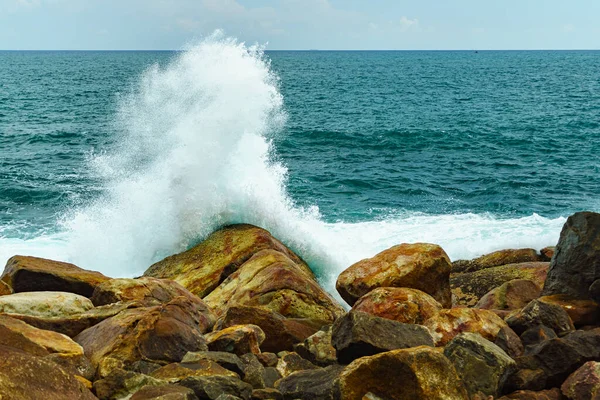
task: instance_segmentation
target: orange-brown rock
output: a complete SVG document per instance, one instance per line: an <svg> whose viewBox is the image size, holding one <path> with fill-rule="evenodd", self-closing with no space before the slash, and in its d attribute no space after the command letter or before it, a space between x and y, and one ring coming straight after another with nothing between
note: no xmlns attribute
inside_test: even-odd
<svg viewBox="0 0 600 400"><path fill-rule="evenodd" d="M344 313L343 308L327 293L320 287L318 283L293 261L281 252L273 250L263 250L255 254L226 279L204 299L208 305L212 307L217 314L222 314L228 307L236 305L257 306L279 313L285 317L298 318L307 318L331 323L337 317Z"/></svg>
<svg viewBox="0 0 600 400"><path fill-rule="evenodd" d="M217 351L228 352L240 355L251 353L257 354L261 352L260 347L265 338L265 334L259 326L250 324L246 325L237 325L226 328L222 330L210 333L205 336L209 351Z"/></svg>
<svg viewBox="0 0 600 400"><path fill-rule="evenodd" d="M0 281L0 296L8 295L13 293L12 289L8 284L1 280Z"/></svg>
<svg viewBox="0 0 600 400"><path fill-rule="evenodd" d="M562 295L553 295L540 297L538 300L545 303L558 305L566 311L575 326L597 325L600 321L600 308L599 304L592 300L580 299L575 299L568 295Z"/></svg>
<svg viewBox="0 0 600 400"><path fill-rule="evenodd" d="M147 276L171 279L176 281L198 296L204 298L226 278L259 251L269 249L277 251L285 255L303 270L308 276L312 276L312 272L303 260L271 235L268 231L255 226L244 224L226 226L215 232L198 245L185 252L171 256L152 265L143 275Z"/></svg>
<svg viewBox="0 0 600 400"><path fill-rule="evenodd" d="M287 350L292 350L294 344L299 343L319 330L323 323L322 321L318 321L303 319L287 319L280 314L264 309L256 307L240 306L233 306L228 309L217 322L214 329L219 330L236 325L254 324L258 326L265 332L265 340L260 347L264 351L276 353Z"/></svg>
<svg viewBox="0 0 600 400"><path fill-rule="evenodd" d="M475 308L498 310L512 310L524 307L531 301L539 297L541 292L541 287L531 280L523 279L516 279L507 282L485 294L476 304Z"/></svg>
<svg viewBox="0 0 600 400"><path fill-rule="evenodd" d="M429 347L417 347L408 349L395 350L371 356L359 358L346 367L339 376L339 389L340 397L345 400L359 400L373 398L379 398L391 400L427 400L432 399L459 400L468 400L468 395L451 363L444 355ZM369 392L373 397L365 397Z"/></svg>
<svg viewBox="0 0 600 400"><path fill-rule="evenodd" d="M505 249L486 254L472 260L457 260L452 263L452 272L457 273L472 272L484 269L510 264L544 261L540 256L535 249L527 248L521 249Z"/></svg>
<svg viewBox="0 0 600 400"><path fill-rule="evenodd" d="M164 305L144 308L138 308L126 310L80 333L74 338L84 349L86 355L97 369L98 377L105 377L113 370L120 368L125 369L135 361L143 360L163 364L179 362L187 352L207 350L206 342L202 334L208 328L201 324L207 319L196 309L196 304L188 299L180 297Z"/></svg>
<svg viewBox="0 0 600 400"><path fill-rule="evenodd" d="M80 400L92 400L97 399L79 380L52 362L41 357L35 356L11 347L0 345L0 395L7 400L26 399L61 400L67 399Z"/></svg>
<svg viewBox="0 0 600 400"><path fill-rule="evenodd" d="M464 332L478 333L485 338L493 342L502 327L507 327L506 323L494 313L488 310L463 308L452 308L454 309L443 310L432 318L425 322L425 326L429 329L434 339L437 346L444 346L457 335Z"/></svg>
<svg viewBox="0 0 600 400"><path fill-rule="evenodd" d="M549 262L531 262L527 263L512 264L489 268L467 273L452 274L450 278L450 283L455 301L455 305L463 305L472 307L486 294L492 290L511 280L518 279L524 279L529 280L542 287L548 271Z"/></svg>
<svg viewBox="0 0 600 400"><path fill-rule="evenodd" d="M575 400L595 400L600 398L600 362L590 361L582 366L576 371L569 376L561 386L561 391L567 398Z"/></svg>
<svg viewBox="0 0 600 400"><path fill-rule="evenodd" d="M128 371L119 368L112 371L102 379L96 380L93 384L93 389L97 397L101 400L127 399L134 393L147 386L160 386L168 384L168 382L156 379L144 374Z"/></svg>
<svg viewBox="0 0 600 400"><path fill-rule="evenodd" d="M540 254L542 259L539 261L550 261L554 254L556 250L556 247L554 246L549 246L540 250Z"/></svg>
<svg viewBox="0 0 600 400"><path fill-rule="evenodd" d="M506 318L507 323L517 334L521 334L528 329L541 325L543 325L553 330L557 335L561 336L575 329L572 320L566 311L560 306L556 304L548 302L543 302L538 299L532 301L524 308Z"/></svg>
<svg viewBox="0 0 600 400"><path fill-rule="evenodd" d="M552 389L544 390L540 391L522 390L517 391L507 395L501 397L497 400L560 400L564 399L559 389L557 387Z"/></svg>
<svg viewBox="0 0 600 400"><path fill-rule="evenodd" d="M390 319L405 323L414 324L421 324L438 313L442 307L436 300L426 293L416 289L387 287L385 288L377 288L363 296L353 305L352 310L364 312L384 318Z"/></svg>
<svg viewBox="0 0 600 400"><path fill-rule="evenodd" d="M164 386L145 386L134 394L133 395L130 400L196 400L198 399L193 390L177 385L166 385Z"/></svg>
<svg viewBox="0 0 600 400"><path fill-rule="evenodd" d="M79 294L83 296L90 297L98 284L110 279L99 272L84 270L72 264L51 260L41 258L17 255L9 259L1 278L5 282L16 292L48 291L69 292Z"/></svg>
<svg viewBox="0 0 600 400"><path fill-rule="evenodd" d="M230 376L239 378L239 375L229 370L224 368L214 361L204 359L189 363L172 363L162 367L152 373L150 376L157 379L166 381L170 383L175 383L191 376L208 376L217 375Z"/></svg>
<svg viewBox="0 0 600 400"><path fill-rule="evenodd" d="M418 243L414 244L400 244L384 251L371 258L357 262L341 273L336 282L336 289L345 301L352 305L362 296L379 287L404 287L418 289L430 295L445 307L451 307L451 295L449 283L449 276L451 267L449 258L441 247L435 244Z"/></svg>

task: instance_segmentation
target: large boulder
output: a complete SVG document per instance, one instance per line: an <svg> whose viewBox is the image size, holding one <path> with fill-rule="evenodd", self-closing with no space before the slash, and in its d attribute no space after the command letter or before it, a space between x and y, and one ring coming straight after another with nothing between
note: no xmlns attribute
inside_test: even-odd
<svg viewBox="0 0 600 400"><path fill-rule="evenodd" d="M452 272L457 273L472 272L488 268L510 264L530 262L544 261L543 257L534 249L528 248L521 249L505 249L486 254L472 260L457 260L452 263Z"/></svg>
<svg viewBox="0 0 600 400"><path fill-rule="evenodd" d="M210 351L201 351L199 352L190 352L185 355L182 360L182 363L196 363L207 360L217 363L224 368L236 373L240 376L244 376L244 364L240 358L236 355L228 352Z"/></svg>
<svg viewBox="0 0 600 400"><path fill-rule="evenodd" d="M567 295L552 295L550 296L543 296L538 299L538 301L545 303L557 305L564 309L567 313L576 327L581 326L597 325L600 321L600 305L595 301L587 299L577 299Z"/></svg>
<svg viewBox="0 0 600 400"><path fill-rule="evenodd" d="M512 310L524 307L531 301L539 297L541 292L541 287L531 280L523 279L517 279L506 282L497 288L493 289L481 298L475 306L476 308L500 310Z"/></svg>
<svg viewBox="0 0 600 400"><path fill-rule="evenodd" d="M37 356L32 355L11 347L0 345L0 395L7 399L29 399L62 400L66 399L81 400L92 400L97 399L80 381L53 362Z"/></svg>
<svg viewBox="0 0 600 400"><path fill-rule="evenodd" d="M339 376L339 394L341 399L348 400L375 399L379 398L390 400L427 400L431 399L458 400L468 400L468 395L451 363L444 355L429 347L418 347L407 349L395 350L371 356L359 358L346 367Z"/></svg>
<svg viewBox="0 0 600 400"><path fill-rule="evenodd" d="M485 339L481 335L472 333L461 333L445 346L444 354L453 364L458 374L470 395L480 393L498 398L508 378L516 368L516 363L499 347Z"/></svg>
<svg viewBox="0 0 600 400"><path fill-rule="evenodd" d="M430 295L445 307L451 307L451 295L449 283L449 276L451 267L449 258L441 247L435 244L418 243L414 244L400 244L384 251L371 258L357 262L341 273L336 282L336 288L345 301L352 305L361 297L378 287L406 287L420 290Z"/></svg>
<svg viewBox="0 0 600 400"><path fill-rule="evenodd" d="M450 283L455 301L455 305L461 305L470 307L475 306L480 299L489 292L507 282L516 279L525 279L533 282L540 287L544 286L544 282L548 269L549 263L545 262L529 262L527 263L510 264L466 273L452 274L450 278Z"/></svg>
<svg viewBox="0 0 600 400"><path fill-rule="evenodd" d="M424 324L430 331L437 346L444 346L456 336L463 332L469 332L476 333L493 342L501 329L507 325L502 319L492 312L488 310L463 308L454 308L447 310L443 310Z"/></svg>
<svg viewBox="0 0 600 400"><path fill-rule="evenodd" d="M144 374L131 371L127 371L117 368L105 377L94 382L93 387L96 396L101 400L115 400L128 399L134 393L147 386L158 386L167 385L166 381L159 380Z"/></svg>
<svg viewBox="0 0 600 400"><path fill-rule="evenodd" d="M589 298L589 288L600 276L600 214L591 212L578 212L569 217L562 229L555 253L552 259L542 294L546 295L563 294L576 298L585 299Z"/></svg>
<svg viewBox="0 0 600 400"><path fill-rule="evenodd" d="M336 318L344 313L343 308L327 293L320 286L310 275L291 259L281 252L268 249L255 254L227 278L204 299L209 306L213 307L218 314L223 313L228 307L236 305L256 306L273 311L292 318L307 318L331 323Z"/></svg>
<svg viewBox="0 0 600 400"><path fill-rule="evenodd" d="M591 361L586 363L576 371L569 376L561 386L561 391L568 399L575 400L594 400L600 398L600 362Z"/></svg>
<svg viewBox="0 0 600 400"><path fill-rule="evenodd" d="M8 295L13 293L13 291L11 287L6 283L4 281L0 280L0 296Z"/></svg>
<svg viewBox="0 0 600 400"><path fill-rule="evenodd" d="M206 318L196 307L194 303L188 299L179 297L164 305L144 308L138 308L126 310L80 333L74 338L84 349L86 354L95 366L99 377L107 376L111 370L119 368L125 369L136 361L142 360L155 362L163 365L174 362L179 362L188 351L207 351L206 342L202 334L209 328L202 325Z"/></svg>
<svg viewBox="0 0 600 400"><path fill-rule="evenodd" d="M313 364L309 361L303 358L298 354L294 352L284 352L279 359L276 368L279 373L282 377L286 377L295 372L306 370L315 369L319 369L319 367Z"/></svg>
<svg viewBox="0 0 600 400"><path fill-rule="evenodd" d="M276 383L276 387L281 393L285 400L301 399L312 400L337 400L336 394L337 388L337 379L342 370L342 366L330 366L325 368L304 370L293 373L283 378Z"/></svg>
<svg viewBox="0 0 600 400"><path fill-rule="evenodd" d="M416 289L387 287L385 288L377 288L363 296L353 305L352 310L365 312L376 316L410 324L421 324L438 313L442 307L435 299L426 293Z"/></svg>
<svg viewBox="0 0 600 400"><path fill-rule="evenodd" d="M171 279L176 281L198 296L203 298L207 295L232 273L259 251L267 249L275 250L285 255L309 275L313 273L303 260L271 235L268 231L255 226L244 224L226 226L215 232L198 245L184 252L169 257L152 265L143 275L147 276Z"/></svg>
<svg viewBox="0 0 600 400"><path fill-rule="evenodd" d="M92 309L93 305L89 299L80 295L64 292L28 292L26 293L17 293L0 297L0 313L26 315L40 317L62 317L82 313Z"/></svg>
<svg viewBox="0 0 600 400"><path fill-rule="evenodd" d="M239 355L243 355L247 353L253 353L257 354L261 352L260 347L265 338L265 334L259 326L250 324L246 325L237 325L226 328L222 330L209 333L205 337L209 351L229 352Z"/></svg>
<svg viewBox="0 0 600 400"><path fill-rule="evenodd" d="M434 342L430 333L423 325L406 324L357 311L352 311L335 321L332 328L332 345L336 349L338 360L342 363L349 363L357 358L391 350L421 346L433 346Z"/></svg>
<svg viewBox="0 0 600 400"><path fill-rule="evenodd" d="M575 329L573 323L568 314L563 308L558 305L538 300L532 301L525 307L507 318L506 322L516 333L520 334L530 328L542 325L552 329L557 335L561 336Z"/></svg>
<svg viewBox="0 0 600 400"><path fill-rule="evenodd" d="M111 279L98 272L85 270L72 264L63 262L34 257L16 255L10 258L0 279L7 283L16 292L49 291L67 292L79 294L90 298L96 286L105 281Z"/></svg>

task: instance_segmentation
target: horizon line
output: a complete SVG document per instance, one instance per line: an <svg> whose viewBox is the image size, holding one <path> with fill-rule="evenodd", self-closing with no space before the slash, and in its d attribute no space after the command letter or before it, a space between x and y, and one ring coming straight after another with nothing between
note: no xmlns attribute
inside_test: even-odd
<svg viewBox="0 0 600 400"><path fill-rule="evenodd" d="M429 51L433 52L456 51L481 52L490 51L599 51L600 49L587 48L567 49L542 48L536 49L485 49L474 48L470 49L265 49L265 52L287 51L306 52L410 52ZM57 52L61 51L66 52L150 52L177 52L186 51L186 49L0 49L1 52Z"/></svg>

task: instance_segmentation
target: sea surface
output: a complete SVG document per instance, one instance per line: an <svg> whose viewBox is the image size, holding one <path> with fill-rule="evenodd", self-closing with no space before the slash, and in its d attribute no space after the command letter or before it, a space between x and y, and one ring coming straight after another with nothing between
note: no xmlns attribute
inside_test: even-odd
<svg viewBox="0 0 600 400"><path fill-rule="evenodd" d="M140 275L152 262L192 246L219 226L243 221L266 227L305 258L332 292L335 276L350 264L401 242L427 241L441 244L452 259L468 258L505 247L542 247L555 244L567 215L580 210L600 211L600 51L402 51L394 52L265 51L222 36L213 36L180 52L0 52L0 265L15 253L63 259L114 276Z"/></svg>

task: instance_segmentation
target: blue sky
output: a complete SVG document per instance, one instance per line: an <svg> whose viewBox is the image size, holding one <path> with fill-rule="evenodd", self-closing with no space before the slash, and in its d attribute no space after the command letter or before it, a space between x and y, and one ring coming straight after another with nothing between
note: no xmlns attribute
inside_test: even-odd
<svg viewBox="0 0 600 400"><path fill-rule="evenodd" d="M267 49L576 49L600 49L600 1L596 0L506 0L502 1L482 0L415 0L411 1L395 0L0 0L0 49L179 49L219 28L245 42L267 44Z"/></svg>

